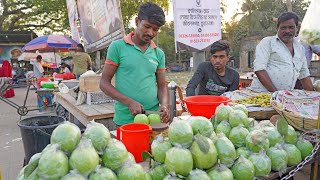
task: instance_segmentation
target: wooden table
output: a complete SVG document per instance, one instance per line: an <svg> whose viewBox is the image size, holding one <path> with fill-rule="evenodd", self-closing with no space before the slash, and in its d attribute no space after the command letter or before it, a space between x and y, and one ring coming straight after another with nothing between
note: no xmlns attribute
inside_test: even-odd
<svg viewBox="0 0 320 180"><path fill-rule="evenodd" d="M109 130L114 130L116 126L115 125L113 121L114 111L114 103L107 103L96 105L87 105L89 104L76 105L76 99L70 95L65 93L57 92L59 93L55 93L56 98L56 102L60 104L62 106L69 112L70 116L70 122L74 121L74 117L75 118L79 121L85 126L91 121L94 120L105 125Z"/></svg>

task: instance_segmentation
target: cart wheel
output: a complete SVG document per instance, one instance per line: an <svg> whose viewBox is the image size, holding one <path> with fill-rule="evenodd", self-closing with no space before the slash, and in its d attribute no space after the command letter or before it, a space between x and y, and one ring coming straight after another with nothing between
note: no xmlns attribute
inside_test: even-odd
<svg viewBox="0 0 320 180"><path fill-rule="evenodd" d="M28 111L27 107L23 106L21 107L19 107L17 111L20 116L24 116L27 115Z"/></svg>

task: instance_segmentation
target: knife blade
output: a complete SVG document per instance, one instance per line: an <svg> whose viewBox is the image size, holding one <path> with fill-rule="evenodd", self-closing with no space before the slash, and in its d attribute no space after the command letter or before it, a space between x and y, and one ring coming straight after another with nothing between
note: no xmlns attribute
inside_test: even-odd
<svg viewBox="0 0 320 180"><path fill-rule="evenodd" d="M154 114L158 114L162 115L163 113L164 112L155 111L151 111L142 109L142 114L147 114L145 115Z"/></svg>

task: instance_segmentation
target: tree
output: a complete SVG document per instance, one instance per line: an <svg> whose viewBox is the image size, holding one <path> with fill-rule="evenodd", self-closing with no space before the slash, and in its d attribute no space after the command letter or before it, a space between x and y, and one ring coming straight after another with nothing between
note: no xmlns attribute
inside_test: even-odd
<svg viewBox="0 0 320 180"><path fill-rule="evenodd" d="M7 31L11 32L17 30L43 30L49 32L56 31L61 32L69 28L69 23L67 19L67 14L66 1L64 0L10 0L0 0L0 4L2 7L3 13L0 17L0 31Z"/></svg>
<svg viewBox="0 0 320 180"><path fill-rule="evenodd" d="M168 22L170 23L166 23L162 28L161 26L160 32L158 35L158 45L165 53L166 57L166 61L168 64L174 62L175 62L176 58L175 48L174 39L174 23L172 22ZM157 42L155 38L156 44Z"/></svg>
<svg viewBox="0 0 320 180"><path fill-rule="evenodd" d="M29 30L44 31L48 33L57 32L65 32L70 29L69 24L66 4L66 0L0 0L0 14L2 10L3 12L0 18L0 31L9 31L11 32L17 30ZM126 31L130 31L130 21L137 13L138 8L140 4L149 1L147 0L141 0L137 1L127 0L120 0L123 20L125 27ZM164 9L165 12L168 12L170 0L150 0L157 4Z"/></svg>
<svg viewBox="0 0 320 180"><path fill-rule="evenodd" d="M239 54L241 40L246 37L251 36L258 36L263 37L272 35L276 34L276 22L273 21L273 18L278 16L281 13L287 11L288 3L287 5L288 0L276 0L272 1L268 0L245 0L241 8L243 12L242 17L239 21L235 21L236 17L240 14L235 15L232 21L226 24L225 31L228 35L228 39L231 43L232 55L237 57ZM291 4L294 12L296 12L302 20L309 4L309 1L292 1Z"/></svg>

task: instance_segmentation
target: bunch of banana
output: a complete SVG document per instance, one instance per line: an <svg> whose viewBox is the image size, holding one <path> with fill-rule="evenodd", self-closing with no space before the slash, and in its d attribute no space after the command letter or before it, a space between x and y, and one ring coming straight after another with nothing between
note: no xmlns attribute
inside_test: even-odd
<svg viewBox="0 0 320 180"><path fill-rule="evenodd" d="M265 107L270 106L270 96L271 98L270 94L262 93L263 94L259 94L259 95L248 98L247 98L242 99L238 100L233 101L237 103L250 104L254 104L262 106L260 107Z"/></svg>

